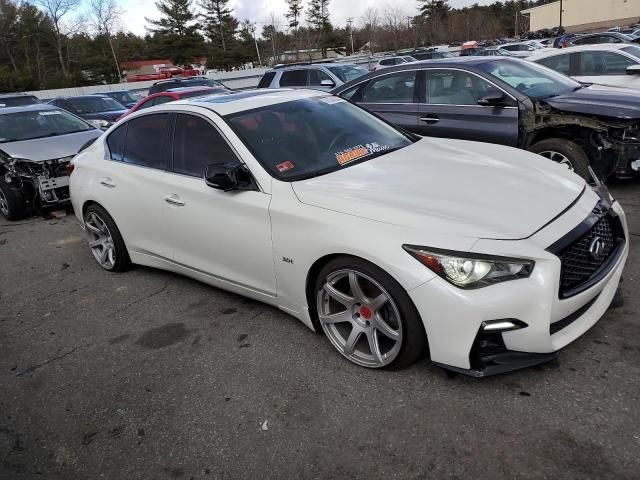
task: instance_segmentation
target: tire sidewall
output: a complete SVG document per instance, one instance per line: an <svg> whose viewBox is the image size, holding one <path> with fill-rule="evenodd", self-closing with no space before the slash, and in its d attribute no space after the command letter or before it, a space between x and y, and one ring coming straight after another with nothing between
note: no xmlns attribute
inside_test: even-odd
<svg viewBox="0 0 640 480"><path fill-rule="evenodd" d="M534 153L539 154L546 151L553 151L564 155L572 164L574 173L586 180L590 179L589 167L590 163L587 154L579 145L572 141L558 138L551 138L539 142L533 145L529 150Z"/></svg>
<svg viewBox="0 0 640 480"><path fill-rule="evenodd" d="M10 221L20 220L26 216L27 210L25 201L21 191L12 187L5 182L4 179L0 179L0 187L5 197L7 203L8 211L6 214L0 211L3 217Z"/></svg>
<svg viewBox="0 0 640 480"><path fill-rule="evenodd" d="M100 267L109 272L122 272L130 268L131 262L126 245L120 232L113 219L104 208L97 204L94 204L87 207L83 217L83 223L86 230L86 220L89 214L93 213L99 217L106 225L112 238L115 249L115 254L116 258L113 267L109 268L106 268L96 261Z"/></svg>

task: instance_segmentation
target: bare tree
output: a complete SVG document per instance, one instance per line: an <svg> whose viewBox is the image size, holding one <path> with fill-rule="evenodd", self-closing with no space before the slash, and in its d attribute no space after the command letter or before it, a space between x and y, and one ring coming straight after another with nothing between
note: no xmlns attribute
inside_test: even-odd
<svg viewBox="0 0 640 480"><path fill-rule="evenodd" d="M111 51L118 76L119 81L122 82L120 68L111 35L114 29L118 27L121 18L124 13L117 4L115 0L89 0L89 8L93 27L98 35L106 35L108 40Z"/></svg>
<svg viewBox="0 0 640 480"><path fill-rule="evenodd" d="M368 7L364 12L361 18L361 22L364 28L368 34L368 40L370 52L373 54L375 49L375 44L376 32L378 28L379 24L379 18L378 11L374 8Z"/></svg>
<svg viewBox="0 0 640 480"><path fill-rule="evenodd" d="M68 65L65 61L63 53L65 37L64 28L64 19L71 12L79 6L81 0L35 0L36 5L40 7L48 17L51 22L54 31L56 51L62 72L65 77L69 79L70 75Z"/></svg>
<svg viewBox="0 0 640 480"><path fill-rule="evenodd" d="M385 26L391 35L394 51L398 51L402 35L405 29L405 22L406 14L400 7L391 5L385 6L383 14L384 18Z"/></svg>
<svg viewBox="0 0 640 480"><path fill-rule="evenodd" d="M277 63L278 47L278 34L281 32L283 24L282 19L279 15L272 11L268 17L266 23L267 26L271 27L271 31L269 35L272 45L272 51L274 64Z"/></svg>

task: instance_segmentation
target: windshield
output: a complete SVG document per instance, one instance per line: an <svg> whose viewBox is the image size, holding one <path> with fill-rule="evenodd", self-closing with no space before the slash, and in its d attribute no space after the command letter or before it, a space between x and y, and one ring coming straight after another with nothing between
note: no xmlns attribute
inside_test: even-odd
<svg viewBox="0 0 640 480"><path fill-rule="evenodd" d="M343 82L346 83L368 73L368 72L365 68L348 65L342 65L340 66L336 66L328 67L329 70L335 75Z"/></svg>
<svg viewBox="0 0 640 480"><path fill-rule="evenodd" d="M640 59L640 47L638 46L633 45L625 47L621 50L630 54L639 59Z"/></svg>
<svg viewBox="0 0 640 480"><path fill-rule="evenodd" d="M81 119L66 111L56 109L54 110L40 110L26 111L8 114L0 115L0 143L29 140L46 137L62 135L96 129Z"/></svg>
<svg viewBox="0 0 640 480"><path fill-rule="evenodd" d="M342 99L332 96L323 96L292 101L268 106L227 116L226 119L244 143L268 172L274 177L287 181L299 180L333 172L406 146L412 143L409 137L356 106Z"/></svg>
<svg viewBox="0 0 640 480"><path fill-rule="evenodd" d="M135 93L129 92L114 92L112 93L108 93L107 95L118 102L122 104L131 103L135 103L144 97L140 95Z"/></svg>
<svg viewBox="0 0 640 480"><path fill-rule="evenodd" d="M478 67L495 78L501 80L525 95L535 100L543 99L568 93L581 88L580 84L563 75L539 65L520 60L501 59L477 65Z"/></svg>
<svg viewBox="0 0 640 480"><path fill-rule="evenodd" d="M449 52L438 52L437 55L441 58L451 58L455 56Z"/></svg>
<svg viewBox="0 0 640 480"><path fill-rule="evenodd" d="M68 99L69 102L74 110L79 114L87 114L110 111L123 110L127 109L123 105L109 97L102 97L96 96L94 97L77 97Z"/></svg>
<svg viewBox="0 0 640 480"><path fill-rule="evenodd" d="M0 107L12 107L30 105L37 104L41 103L37 97L30 95L20 95L20 96L0 98Z"/></svg>

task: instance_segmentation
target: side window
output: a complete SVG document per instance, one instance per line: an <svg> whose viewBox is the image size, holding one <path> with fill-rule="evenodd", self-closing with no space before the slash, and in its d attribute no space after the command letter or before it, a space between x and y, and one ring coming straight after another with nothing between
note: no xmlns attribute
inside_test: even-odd
<svg viewBox="0 0 640 480"><path fill-rule="evenodd" d="M123 162L158 169L166 169L166 136L170 115L166 113L158 113L135 118L128 122Z"/></svg>
<svg viewBox="0 0 640 480"><path fill-rule="evenodd" d="M371 80L364 88L362 94L362 101L366 103L414 103L414 89L416 77L416 71L409 72L400 72L384 76Z"/></svg>
<svg viewBox="0 0 640 480"><path fill-rule="evenodd" d="M300 69L298 70L292 70L283 72L280 81L280 87L302 87L307 86L307 70Z"/></svg>
<svg viewBox="0 0 640 480"><path fill-rule="evenodd" d="M339 95L343 98L348 100L352 100L352 99L357 101L359 99L355 99L354 96L362 86L362 84L356 85L358 86L353 87Z"/></svg>
<svg viewBox="0 0 640 480"><path fill-rule="evenodd" d="M549 68L565 75L569 76L570 72L570 54L564 54L545 58L538 60L538 63Z"/></svg>
<svg viewBox="0 0 640 480"><path fill-rule="evenodd" d="M122 125L114 130L108 137L106 141L110 154L111 160L118 161L123 161L123 157L124 151L125 141L128 122Z"/></svg>
<svg viewBox="0 0 640 480"><path fill-rule="evenodd" d="M257 88L268 88L270 85L272 81L275 76L276 72L267 72L260 80L258 85Z"/></svg>
<svg viewBox="0 0 640 480"><path fill-rule="evenodd" d="M175 126L173 156L173 172L182 174L202 178L207 165L214 163L226 163L231 162L240 163L237 157L223 137L216 128L203 118L186 114L178 114Z"/></svg>
<svg viewBox="0 0 640 480"><path fill-rule="evenodd" d="M578 54L580 61L579 75L586 76L613 75L626 75L626 71L627 67L635 64L634 61L617 53L601 51L593 52L582 52Z"/></svg>
<svg viewBox="0 0 640 480"><path fill-rule="evenodd" d="M395 64L393 59L384 59L384 60L379 61L380 65L386 66Z"/></svg>
<svg viewBox="0 0 640 480"><path fill-rule="evenodd" d="M309 86L321 86L321 81L326 80L333 81L326 73L321 70L313 69L309 69Z"/></svg>
<svg viewBox="0 0 640 480"><path fill-rule="evenodd" d="M159 96L155 98L154 97L153 106L159 105L176 100L172 96L166 95L162 95L164 96Z"/></svg>
<svg viewBox="0 0 640 480"><path fill-rule="evenodd" d="M477 105L478 100L484 96L494 93L499 93L499 90L488 82L478 76L462 71L429 71L427 74L427 103L431 104L450 105Z"/></svg>
<svg viewBox="0 0 640 480"><path fill-rule="evenodd" d="M148 108L154 105L154 103L155 97L153 98L148 100L144 102L139 106L137 110L140 110Z"/></svg>

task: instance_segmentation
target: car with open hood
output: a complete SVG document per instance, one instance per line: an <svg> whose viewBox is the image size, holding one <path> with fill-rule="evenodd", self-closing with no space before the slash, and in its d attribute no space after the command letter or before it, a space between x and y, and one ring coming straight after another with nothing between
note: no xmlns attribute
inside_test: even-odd
<svg viewBox="0 0 640 480"><path fill-rule="evenodd" d="M584 85L543 66L522 59L503 57L467 57L453 59L418 62L374 72L331 91L405 129L420 135L478 141L512 146L532 151L564 165L588 180L590 166L602 179L614 174L621 179L634 176L632 165L640 159L640 99L636 91Z"/></svg>
<svg viewBox="0 0 640 480"><path fill-rule="evenodd" d="M86 233L89 248L99 266L112 273L126 270L132 263L166 269L275 306L301 320L310 329L324 333L340 355L354 363L369 368L402 368L421 358L465 374L482 376L546 362L599 321L613 300L628 253L628 234L623 210L602 185L595 189L569 170L538 155L500 145L420 137L401 130L342 99L316 90L262 90L170 102L129 115L76 157L70 185L74 210Z"/></svg>
<svg viewBox="0 0 640 480"><path fill-rule="evenodd" d="M7 220L20 220L32 210L40 211L46 209L63 207L69 204L69 179L70 161L79 150L100 136L103 132L76 116L64 110L45 104L36 104L28 106L0 108L0 212Z"/></svg>

